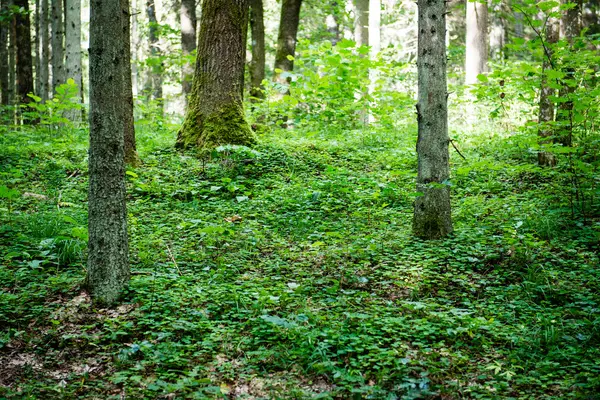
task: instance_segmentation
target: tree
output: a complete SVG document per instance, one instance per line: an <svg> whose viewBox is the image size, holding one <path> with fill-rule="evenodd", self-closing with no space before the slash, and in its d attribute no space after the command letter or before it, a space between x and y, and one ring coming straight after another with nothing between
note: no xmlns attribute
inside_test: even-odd
<svg viewBox="0 0 600 400"><path fill-rule="evenodd" d="M36 89L36 94L45 102L48 98L49 70L49 56L50 50L49 27L49 17L48 13L49 9L49 0L40 0L40 7L38 10L38 22L39 26L38 33L38 65L36 77L37 82Z"/></svg>
<svg viewBox="0 0 600 400"><path fill-rule="evenodd" d="M63 0L52 0L51 4L52 8L52 38L51 42L52 50L52 91L56 92L57 87L65 83L64 46L63 42L64 40L63 5Z"/></svg>
<svg viewBox="0 0 600 400"><path fill-rule="evenodd" d="M300 9L302 4L302 0L282 0L280 22L274 68L274 74L273 81L284 84L289 81L282 77L282 72L291 72L293 69L293 58L295 54L295 50L297 41L297 34L300 17Z"/></svg>
<svg viewBox="0 0 600 400"><path fill-rule="evenodd" d="M4 106L9 105L9 49L8 45L9 41L9 31L11 19L8 13L8 0L1 0L0 3L0 91L1 99L0 104Z"/></svg>
<svg viewBox="0 0 600 400"><path fill-rule="evenodd" d="M65 0L65 41L66 55L65 59L66 71L66 79L73 79L78 88L78 92L80 99L82 92L82 65L81 42L81 0ZM82 117L81 108L72 108L65 116L74 122L79 122Z"/></svg>
<svg viewBox="0 0 600 400"><path fill-rule="evenodd" d="M250 23L252 43L252 59L249 66L250 78L250 96L254 99L261 99L265 97L264 95L262 82L265 77L265 34L263 4L263 0L250 0Z"/></svg>
<svg viewBox="0 0 600 400"><path fill-rule="evenodd" d="M126 164L135 166L141 162L137 153L133 110L134 107L133 102L132 73L131 62L125 62L123 69L123 102L124 124L124 160ZM124 54L131 54L131 35L130 31L131 25L131 17L129 0L121 0L121 4L122 20L123 24L122 29L122 39L125 49Z"/></svg>
<svg viewBox="0 0 600 400"><path fill-rule="evenodd" d="M466 48L465 71L465 84L473 84L478 82L477 76L481 74L485 71L487 62L487 22L488 14L487 3L483 0L467 0L466 7Z"/></svg>
<svg viewBox="0 0 600 400"><path fill-rule="evenodd" d="M177 147L182 148L197 146L201 148L209 148L224 144L250 145L255 142L255 138L245 118L242 103L243 79L245 63L245 33L248 23L248 0L203 0L196 64L192 90L184 122L178 133Z"/></svg>
<svg viewBox="0 0 600 400"><path fill-rule="evenodd" d="M197 24L195 0L181 0L180 11L181 36L182 52L185 59L189 59L190 57L196 49L196 34ZM193 63L188 62L184 62L182 69L182 92L185 98L186 103L187 105L187 98L191 90L194 70Z"/></svg>
<svg viewBox="0 0 600 400"><path fill-rule="evenodd" d="M418 156L417 196L414 207L413 231L416 236L428 239L435 239L443 237L451 233L453 229L451 220L450 191L447 182L449 178L448 125L447 105L446 54L446 0L418 0L418 103L417 108L418 130L417 152Z"/></svg>
<svg viewBox="0 0 600 400"><path fill-rule="evenodd" d="M554 18L549 18L546 24L545 42L543 47L545 47L541 85L539 107L539 117L540 129L537 131L540 138L540 144L545 144L549 142L549 138L554 134L551 126L554 121L554 111L555 105L552 97L556 95L556 90L548 82L548 76L547 71L553 67L552 52L553 45L557 44L559 35L558 28L558 21ZM556 159L552 153L541 151L538 154L538 162L540 166L552 166L556 164Z"/></svg>
<svg viewBox="0 0 600 400"><path fill-rule="evenodd" d="M17 94L19 103L25 104L33 100L27 95L34 92L33 65L32 53L31 26L29 12L29 4L28 0L13 0L13 4L20 9L15 15L16 27L16 43L17 53L16 57L17 77Z"/></svg>
<svg viewBox="0 0 600 400"><path fill-rule="evenodd" d="M369 46L369 8L370 4L369 0L353 0L354 22L354 39L358 47L359 46Z"/></svg>
<svg viewBox="0 0 600 400"><path fill-rule="evenodd" d="M146 11L149 23L149 37L151 61L151 65L145 86L145 91L148 96L152 95L151 98L160 102L163 96L162 87L162 69L161 52L159 46L159 40L158 36L159 28L158 21L156 15L156 9L154 0L148 0L146 4Z"/></svg>
<svg viewBox="0 0 600 400"><path fill-rule="evenodd" d="M88 264L86 282L88 289L95 300L104 304L112 304L118 299L122 291L128 283L130 276L128 257L127 219L125 196L126 192L124 174L124 115L123 110L124 74L129 58L123 56L126 50L122 35L123 17L121 0L92 0L90 15L90 120L88 223L89 236L88 245Z"/></svg>

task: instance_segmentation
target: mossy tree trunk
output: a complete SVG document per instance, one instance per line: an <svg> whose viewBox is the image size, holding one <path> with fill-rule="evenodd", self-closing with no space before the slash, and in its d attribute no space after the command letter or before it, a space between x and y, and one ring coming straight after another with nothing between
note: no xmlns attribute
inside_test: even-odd
<svg viewBox="0 0 600 400"><path fill-rule="evenodd" d="M129 58L122 56L127 53L122 33L123 25L122 0L92 0L90 15L90 120L88 223L89 236L88 247L88 264L86 281L88 289L95 301L105 304L112 304L118 299L129 280L128 248L125 176L124 171L124 75Z"/></svg>
<svg viewBox="0 0 600 400"><path fill-rule="evenodd" d="M441 238L451 233L453 229L451 220L450 191L447 182L449 178L448 126L446 64L447 63L445 38L446 34L446 0L418 0L418 103L417 107L418 127L418 139L417 143L418 165L417 190L420 194L415 200L413 226L414 235L427 239Z"/></svg>
<svg viewBox="0 0 600 400"><path fill-rule="evenodd" d="M249 5L248 0L203 0L196 64L192 90L188 102L185 120L178 134L176 146L180 148L194 147L211 148L223 144L252 145L256 140L245 118L242 103L243 77L245 62L245 39L247 30Z"/></svg>
<svg viewBox="0 0 600 400"><path fill-rule="evenodd" d="M281 9L281 13L274 69L275 70L273 80L279 83L284 84L288 83L288 79L282 77L282 72L289 72L293 70L293 59L288 58L288 56L294 57L297 41L297 35L299 24L302 0L282 0Z"/></svg>
<svg viewBox="0 0 600 400"><path fill-rule="evenodd" d="M250 0L250 21L252 45L252 60L249 66L250 78L250 95L252 99L264 99L264 95L262 82L265 77L265 34L263 0Z"/></svg>

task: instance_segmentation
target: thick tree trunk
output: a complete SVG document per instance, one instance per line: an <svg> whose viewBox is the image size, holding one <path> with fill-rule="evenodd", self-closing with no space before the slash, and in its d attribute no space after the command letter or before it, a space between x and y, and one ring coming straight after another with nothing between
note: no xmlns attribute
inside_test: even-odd
<svg viewBox="0 0 600 400"><path fill-rule="evenodd" d="M81 40L81 0L66 0L65 7L65 15L66 27L65 32L66 64L66 79L73 79L78 88L78 98L81 99L82 83L82 63ZM82 110L79 108L69 110L66 117L73 122L80 122L82 117Z"/></svg>
<svg viewBox="0 0 600 400"><path fill-rule="evenodd" d="M487 20L488 16L487 3L478 1L473 2L468 0L466 4L466 49L465 72L465 84L474 84L478 82L477 76L481 74L486 70L487 58Z"/></svg>
<svg viewBox="0 0 600 400"><path fill-rule="evenodd" d="M252 42L252 60L249 66L250 78L250 93L251 99L262 99L265 97L262 82L265 77L265 34L263 0L250 0L250 22Z"/></svg>
<svg viewBox="0 0 600 400"><path fill-rule="evenodd" d="M177 147L191 147L210 148L223 144L249 145L255 143L255 138L244 116L241 94L243 89L243 73L245 65L245 28L248 24L248 0L203 0L198 48L193 86L184 123L178 134Z"/></svg>
<svg viewBox="0 0 600 400"><path fill-rule="evenodd" d="M291 72L293 69L293 60L288 59L288 56L295 57L295 52L297 40L297 34L300 17L300 11L302 0L282 0L280 21L276 54L275 59L273 81L284 84L289 83L288 79L282 78L281 75L282 72Z"/></svg>
<svg viewBox="0 0 600 400"><path fill-rule="evenodd" d="M134 122L133 107L132 74L131 64L130 60L124 60L123 73L123 92L124 134L124 159L125 163L136 167L140 162L136 146L135 127ZM123 54L131 54L131 48L130 24L131 18L129 0L120 0L121 4L122 20L123 24L122 29L122 40L125 48Z"/></svg>
<svg viewBox="0 0 600 400"><path fill-rule="evenodd" d="M17 53L16 57L17 77L17 98L19 103L24 104L28 103L33 100L27 95L34 92L33 65L32 51L31 28L29 9L29 4L28 0L14 0L13 4L23 10L23 13L17 13L15 18L16 22L16 39Z"/></svg>
<svg viewBox="0 0 600 400"><path fill-rule="evenodd" d="M573 98L577 83L573 79L575 70L572 68L565 68L566 75L563 81L562 87L559 91L559 97L568 100L559 104L556 121L559 121L560 132L557 138L559 142L566 146L571 146L573 139ZM562 12L560 22L560 38L566 40L570 48L573 49L574 40L581 34L581 24L580 22L581 10L579 2L575 7ZM561 0L561 4L565 5L573 3L573 1L567 0Z"/></svg>
<svg viewBox="0 0 600 400"><path fill-rule="evenodd" d="M556 95L556 90L551 87L548 83L547 70L552 68L553 60L547 57L552 57L552 48L558 41L559 35L558 22L555 18L548 19L545 36L545 43L547 50L544 55L542 81L541 82L539 113L539 122L540 128L538 132L540 139L540 146L550 142L550 138L553 134L553 130L551 125L554 121L554 111L555 105L551 98ZM538 153L538 162L540 166L555 166L556 160L554 154L540 150Z"/></svg>
<svg viewBox="0 0 600 400"><path fill-rule="evenodd" d="M185 61L182 67L182 91L187 106L187 99L191 91L194 71L194 64L187 61L196 49L197 34L196 36L197 24L195 0L181 0L180 13L181 35L182 51Z"/></svg>
<svg viewBox="0 0 600 400"><path fill-rule="evenodd" d="M1 95L0 104L4 106L9 105L9 47L8 48L9 39L10 21L0 21L0 97ZM8 0L0 0L0 13L4 14L8 7Z"/></svg>
<svg viewBox="0 0 600 400"><path fill-rule="evenodd" d="M369 0L353 0L354 20L354 38L357 46L369 46Z"/></svg>
<svg viewBox="0 0 600 400"><path fill-rule="evenodd" d="M447 96L446 63L446 0L418 0L418 103L417 107L418 129L417 151L418 159L417 191L421 194L415 199L413 226L413 231L416 236L428 239L441 238L451 233L453 229L451 220L450 191L447 181L449 177L449 170Z"/></svg>
<svg viewBox="0 0 600 400"><path fill-rule="evenodd" d="M64 46L63 42L64 38L63 0L51 0L52 10L52 38L51 42L52 48L52 90L54 94L56 92L56 88L65 82L65 65Z"/></svg>
<svg viewBox="0 0 600 400"><path fill-rule="evenodd" d="M156 14L156 9L154 0L148 0L146 4L146 9L149 25L149 33L150 55L154 60L149 72L145 90L147 94L151 94L152 99L160 101L163 97L162 86L162 63L158 61L162 54L159 47L158 28L158 22Z"/></svg>
<svg viewBox="0 0 600 400"><path fill-rule="evenodd" d="M129 62L128 57L122 57L126 50L122 33L123 26L121 0L92 0L90 17L90 124L88 222L89 233L88 250L87 286L94 299L100 303L111 304L116 301L127 284L130 276L128 257L127 218L125 198L126 192L124 170L123 101L125 64Z"/></svg>
<svg viewBox="0 0 600 400"><path fill-rule="evenodd" d="M38 41L39 45L38 50L38 56L37 83L36 93L44 102L48 99L49 85L49 55L50 51L49 30L49 0L40 0L40 9L38 10L39 30L39 37Z"/></svg>

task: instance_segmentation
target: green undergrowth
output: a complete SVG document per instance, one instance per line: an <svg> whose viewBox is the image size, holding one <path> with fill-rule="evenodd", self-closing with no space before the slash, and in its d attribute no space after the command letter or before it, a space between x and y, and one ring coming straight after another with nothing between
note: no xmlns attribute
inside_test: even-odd
<svg viewBox="0 0 600 400"><path fill-rule="evenodd" d="M535 167L535 156L506 141L518 139L476 137L462 144L463 159L452 149L454 236L445 240L426 242L413 238L410 231L416 166L414 125L392 133L366 129L346 132L342 137L280 129L261 137L256 147L222 146L206 157L173 150L174 133L154 141L140 133L142 166L127 173L132 281L121 305L113 309L96 309L81 288L85 267L87 177L85 132L3 131L0 140L0 312L0 398L337 398L407 399L416 398L594 398L600 390L600 279L597 218L572 216L564 196L561 177Z"/></svg>

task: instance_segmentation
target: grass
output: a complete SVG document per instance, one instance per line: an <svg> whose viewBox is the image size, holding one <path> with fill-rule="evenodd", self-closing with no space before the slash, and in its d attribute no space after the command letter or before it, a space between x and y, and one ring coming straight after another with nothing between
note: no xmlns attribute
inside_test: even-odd
<svg viewBox="0 0 600 400"><path fill-rule="evenodd" d="M20 196L0 199L0 397L17 398L367 398L380 399L441 398L595 398L600 390L600 279L597 218L571 219L558 178L534 166L536 156L519 147L519 138L473 136L463 143L466 161L452 153L454 235L447 240L424 242L410 236L416 163L414 125L394 132L363 130L336 135L277 130L263 136L254 153L238 148L222 150L211 161L173 150L175 134L146 125L139 130L143 165L127 174L132 281L120 307L97 310L80 287L85 273L85 239L87 180L85 131L54 132L0 129L0 181ZM22 196L27 192L46 197Z"/></svg>

